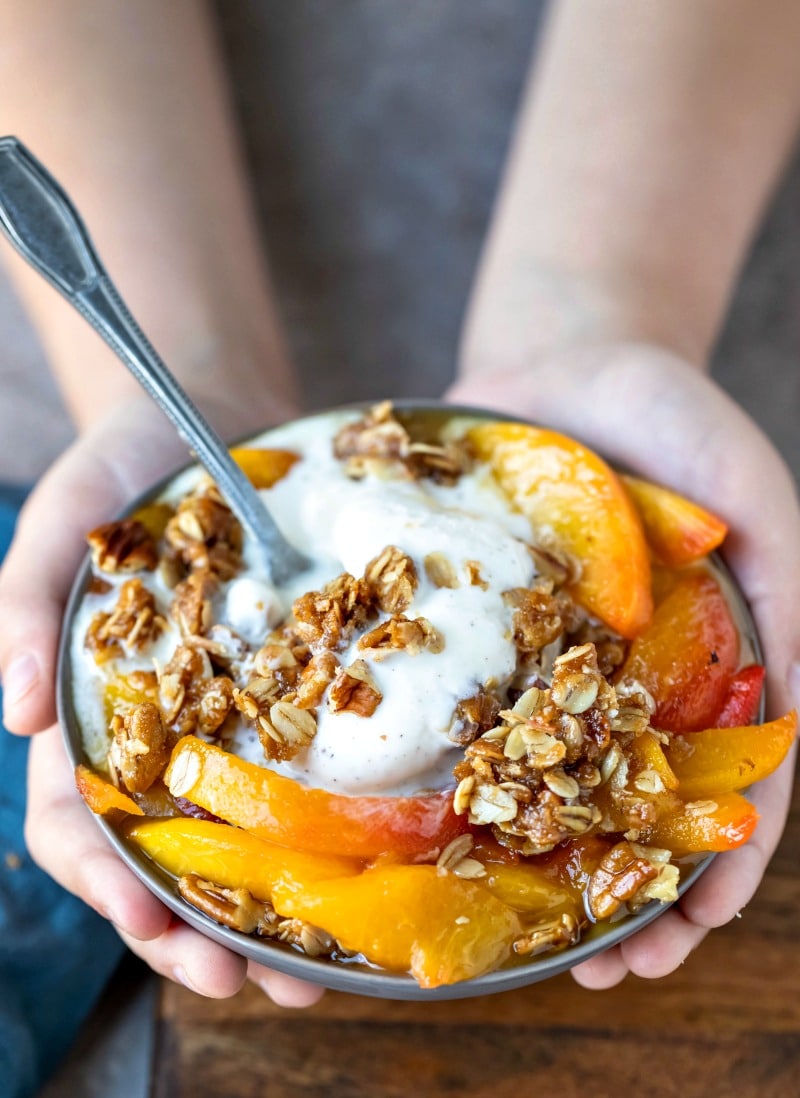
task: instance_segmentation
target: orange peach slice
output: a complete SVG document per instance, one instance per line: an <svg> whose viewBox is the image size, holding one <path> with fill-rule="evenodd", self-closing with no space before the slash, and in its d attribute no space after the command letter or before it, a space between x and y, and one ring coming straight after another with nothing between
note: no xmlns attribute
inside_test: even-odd
<svg viewBox="0 0 800 1098"><path fill-rule="evenodd" d="M112 784L109 780L82 764L75 767L75 780L78 791L90 809L97 815L105 815L115 810L134 815L143 815L143 810L135 801Z"/></svg>
<svg viewBox="0 0 800 1098"><path fill-rule="evenodd" d="M642 837L649 844L668 849L678 856L694 853L719 852L734 849L748 840L754 832L759 816L754 806L737 792L716 795L713 799L696 800L683 805L677 812L662 816Z"/></svg>
<svg viewBox="0 0 800 1098"><path fill-rule="evenodd" d="M277 881L286 890L321 880L351 876L361 871L362 865L357 861L334 856L316 855L295 851L266 842L241 829L210 821L188 818L132 820L124 828L124 834L158 864L176 877L194 873L224 888L245 888L256 898L269 901Z"/></svg>
<svg viewBox="0 0 800 1098"><path fill-rule="evenodd" d="M667 753L673 770L679 781L678 790L682 798L689 800L713 798L720 794L741 790L763 779L776 770L788 753L794 741L797 727L797 713L793 710L779 718L764 724L733 728L711 729L676 738Z"/></svg>
<svg viewBox="0 0 800 1098"><path fill-rule="evenodd" d="M651 724L656 728L679 732L696 731L714 726L739 661L739 634L723 591L713 576L702 570L693 570L679 578L657 607L650 625L634 640L618 678L640 682L655 699L657 707Z"/></svg>
<svg viewBox="0 0 800 1098"><path fill-rule="evenodd" d="M573 588L574 597L592 613L627 639L636 636L650 620L652 609L649 554L641 522L622 481L606 463L580 443L553 431L515 423L491 422L472 427L467 436L479 458L488 462L500 487L512 504L530 520L535 538L546 548L549 543L577 560L581 572Z"/></svg>
<svg viewBox="0 0 800 1098"><path fill-rule="evenodd" d="M284 476L299 459L299 455L289 451L241 446L230 449L231 457L246 475L256 489L270 488Z"/></svg>
<svg viewBox="0 0 800 1098"><path fill-rule="evenodd" d="M347 797L308 787L188 735L176 744L164 780L173 795L186 798L220 818L249 831L259 837L293 849L371 860L391 851L398 858L409 859L439 850L466 827L465 818L454 815L451 791L411 797Z"/></svg>
<svg viewBox="0 0 800 1098"><path fill-rule="evenodd" d="M624 474L622 480L634 502L643 524L648 544L659 562L669 567L681 567L697 561L720 546L727 533L727 526L714 515L679 494L656 484Z"/></svg>
<svg viewBox="0 0 800 1098"><path fill-rule="evenodd" d="M393 972L410 972L423 988L432 988L475 977L498 967L510 954L513 941L523 933L518 914L479 884L427 865L397 865L372 868L357 877L310 884L299 890L275 886L272 902L281 915L302 919L326 930L346 948Z"/></svg>

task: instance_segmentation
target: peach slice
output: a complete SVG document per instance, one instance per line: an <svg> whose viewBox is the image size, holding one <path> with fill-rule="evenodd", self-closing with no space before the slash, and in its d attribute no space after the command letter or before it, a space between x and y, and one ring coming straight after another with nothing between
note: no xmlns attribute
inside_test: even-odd
<svg viewBox="0 0 800 1098"><path fill-rule="evenodd" d="M530 520L535 538L546 548L549 543L577 560L581 572L573 587L574 597L596 616L627 639L635 637L650 620L652 609L649 554L641 522L622 481L604 461L580 443L553 431L517 423L491 422L472 427L467 436L478 457L488 463L499 485L514 506Z"/></svg>
<svg viewBox="0 0 800 1098"><path fill-rule="evenodd" d="M695 853L720 852L734 849L748 840L754 832L759 816L754 806L737 792L716 795L713 799L698 800L685 804L676 812L663 816L643 835L643 842L668 849L678 856Z"/></svg>
<svg viewBox="0 0 800 1098"><path fill-rule="evenodd" d="M632 644L618 678L638 680L650 693L658 704L651 724L657 728L676 732L695 731L714 726L739 661L739 635L723 591L713 576L703 570L693 570L679 578L656 608L650 625Z"/></svg>
<svg viewBox="0 0 800 1098"><path fill-rule="evenodd" d="M292 851L260 839L247 832L229 825L191 818L130 820L124 829L124 834L158 864L176 877L194 873L225 888L245 888L256 898L270 901L276 881L285 889L305 886L316 881L357 875L363 867L358 861L339 857Z"/></svg>
<svg viewBox="0 0 800 1098"><path fill-rule="evenodd" d="M680 797L689 800L713 798L720 794L741 790L763 779L776 770L788 753L794 741L797 725L797 713L793 710L779 718L765 724L723 729L711 729L676 738L667 753L673 770L678 779Z"/></svg>
<svg viewBox="0 0 800 1098"><path fill-rule="evenodd" d="M681 567L697 561L720 546L727 533L727 526L713 514L677 493L653 483L624 474L621 479L632 497L643 524L648 544L659 562L670 567Z"/></svg>
<svg viewBox="0 0 800 1098"><path fill-rule="evenodd" d="M75 769L75 783L79 793L90 809L97 815L105 815L114 810L134 815L143 815L143 809L129 796L120 790L107 779L83 764L79 764Z"/></svg>
<svg viewBox="0 0 800 1098"><path fill-rule="evenodd" d="M290 451L242 446L230 449L231 457L246 475L256 489L270 488L284 476L299 459L299 455Z"/></svg>
<svg viewBox="0 0 800 1098"><path fill-rule="evenodd" d="M184 797L218 817L247 830L262 838L293 849L371 860L391 851L397 858L410 859L439 850L466 828L465 817L456 816L452 807L452 791L409 797L357 797L343 796L308 787L188 735L175 746L164 779L173 796Z"/></svg>
<svg viewBox="0 0 800 1098"><path fill-rule="evenodd" d="M513 941L523 933L518 914L478 883L465 880L431 865L398 865L369 868L361 876L310 884L300 890L275 886L272 902L281 915L300 918L326 930L348 950L358 953L389 971L410 972L423 988L432 988L475 977L492 970L509 957Z"/></svg>

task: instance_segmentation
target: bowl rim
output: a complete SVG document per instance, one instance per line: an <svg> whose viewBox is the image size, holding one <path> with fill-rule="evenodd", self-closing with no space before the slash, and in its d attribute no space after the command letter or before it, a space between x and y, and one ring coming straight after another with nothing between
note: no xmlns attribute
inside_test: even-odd
<svg viewBox="0 0 800 1098"><path fill-rule="evenodd" d="M273 970L334 990L387 999L411 1001L441 1001L500 993L531 985L558 975L624 941L669 910L692 887L717 856L713 852L698 856L695 864L681 877L677 900L667 905L653 900L638 911L605 925L573 946L462 981L429 989L420 987L411 975L392 973L371 964L310 957L284 943L244 934L219 924L189 904L176 892L175 879L103 817L85 806L116 853L141 882L177 916L210 939L240 955ZM88 763L72 693L71 627L92 575L91 556L87 549L72 585L64 612L57 654L56 685L57 714L66 751L72 767ZM538 425L520 417L479 407L425 398L390 400L398 411L435 410L450 416ZM740 585L718 551L709 554L735 603L742 630L757 662L763 663L763 650L753 617ZM299 415L286 423L247 433L230 444L237 447L287 425L349 411L362 413L380 401L355 401ZM199 464L191 460L138 494L116 518L123 519L162 493L171 482ZM764 723L765 695L762 689L756 723ZM626 469L608 462L617 473Z"/></svg>

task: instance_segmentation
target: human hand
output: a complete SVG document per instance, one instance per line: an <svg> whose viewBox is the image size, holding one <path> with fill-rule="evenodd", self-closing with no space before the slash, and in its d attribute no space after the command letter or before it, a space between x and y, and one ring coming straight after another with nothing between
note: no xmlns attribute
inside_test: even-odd
<svg viewBox="0 0 800 1098"><path fill-rule="evenodd" d="M767 714L775 717L800 704L800 631L795 610L800 596L800 513L792 477L774 447L745 412L711 380L678 357L650 345L614 344L545 355L528 369L476 372L457 381L446 398L526 417L577 437L616 463L685 494L719 515L729 526L724 555L747 597L761 638L767 670ZM574 978L588 988L610 988L630 973L655 979L674 971L710 930L729 922L754 895L781 835L789 805L793 775L793 756L748 795L762 816L752 840L737 850L718 856L696 884L664 916L614 948L572 969Z"/></svg>
<svg viewBox="0 0 800 1098"><path fill-rule="evenodd" d="M3 675L6 726L17 734L34 734L30 749L26 838L32 856L50 876L113 922L125 943L156 971L213 998L233 995L248 976L280 1005L308 1006L322 995L320 989L252 964L178 921L122 863L107 842L78 795L55 713L56 653L65 603L75 574L86 549L85 534L91 528L118 515L135 496L186 459L185 450L174 431L148 401L128 403L82 436L50 470L25 506L13 544L0 574L0 671Z"/></svg>

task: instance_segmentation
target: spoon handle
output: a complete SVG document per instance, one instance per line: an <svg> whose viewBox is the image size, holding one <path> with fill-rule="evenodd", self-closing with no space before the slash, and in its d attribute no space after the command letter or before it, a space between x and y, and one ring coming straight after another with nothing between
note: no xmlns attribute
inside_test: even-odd
<svg viewBox="0 0 800 1098"><path fill-rule="evenodd" d="M109 345L174 424L183 439L215 481L249 535L264 549L264 567L278 583L302 568L306 561L287 543L252 486L230 456L226 446L165 365L128 310L97 255L82 220L60 185L18 139L9 136L0 138L0 228L23 257L75 307Z"/></svg>

